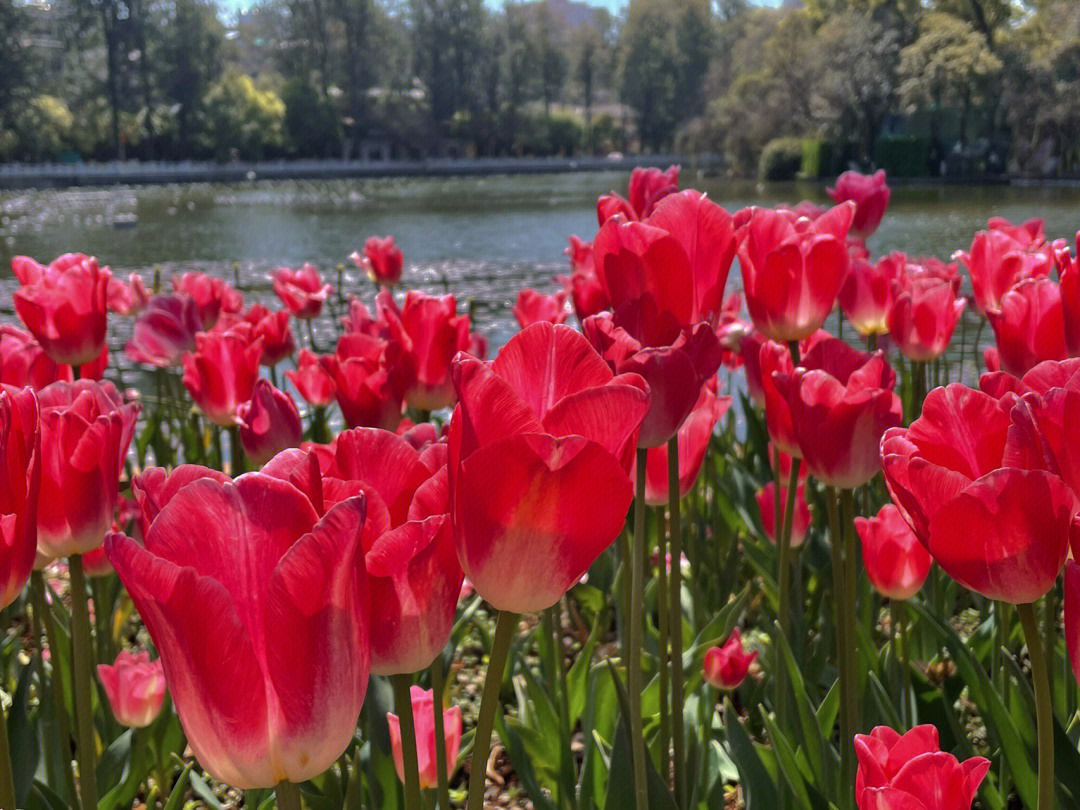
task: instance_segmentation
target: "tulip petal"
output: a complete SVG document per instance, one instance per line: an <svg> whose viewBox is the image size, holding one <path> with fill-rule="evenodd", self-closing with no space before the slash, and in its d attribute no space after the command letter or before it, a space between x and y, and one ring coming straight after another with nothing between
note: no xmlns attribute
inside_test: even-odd
<svg viewBox="0 0 1080 810"><path fill-rule="evenodd" d="M909 793L890 787L868 788L861 793L858 805L859 810L929 810L926 805Z"/></svg>
<svg viewBox="0 0 1080 810"><path fill-rule="evenodd" d="M378 493L388 510L393 525L398 525L406 519L413 495L418 487L431 476L420 459L420 454L404 439L388 431L372 428L356 428L340 433L337 438L335 455L337 464L338 476L344 479L362 481Z"/></svg>

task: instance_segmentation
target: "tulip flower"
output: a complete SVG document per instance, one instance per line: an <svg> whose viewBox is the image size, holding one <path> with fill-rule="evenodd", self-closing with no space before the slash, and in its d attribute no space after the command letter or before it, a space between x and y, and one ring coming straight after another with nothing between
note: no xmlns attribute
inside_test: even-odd
<svg viewBox="0 0 1080 810"><path fill-rule="evenodd" d="M889 333L901 352L910 359L923 362L935 359L943 354L950 343L955 327L963 312L966 302L964 298L957 299L950 283L944 280L929 278L905 278L894 282L895 299L888 311L887 318Z"/></svg>
<svg viewBox="0 0 1080 810"><path fill-rule="evenodd" d="M410 692L414 722L419 771L420 789L434 788L438 781L438 763L435 744L435 711L433 691L412 685ZM442 710L447 773L452 774L456 765L462 732L462 716L460 707L455 706L447 710ZM398 716L388 712L387 718L393 757L399 781L405 782L402 748L401 723Z"/></svg>
<svg viewBox="0 0 1080 810"><path fill-rule="evenodd" d="M124 535L111 534L105 548L160 654L165 677L189 745L206 772L240 789L272 787L283 781L299 783L316 776L332 765L351 742L368 681L368 592L359 553L366 506L362 496L351 497L333 506L321 518L308 498L294 485L262 473L249 473L233 481L217 482L208 471L174 493L153 519L143 547Z"/></svg>
<svg viewBox="0 0 1080 810"><path fill-rule="evenodd" d="M479 594L498 609L515 613L537 611L551 606L573 585L619 533L634 493L627 471L639 428L649 406L642 379L625 375L617 378L581 335L568 327L539 323L516 334L490 364L462 355L454 362L454 382L460 402L450 426L450 494L459 562Z"/></svg>
<svg viewBox="0 0 1080 810"><path fill-rule="evenodd" d="M338 493L362 489L368 502L368 519L362 538L372 604L370 639L372 673L382 675L412 673L426 669L445 646L450 636L463 574L457 559L449 512L445 454L424 454L403 438L383 429L360 428L339 433L335 446L335 464L323 493L329 503L335 501Z"/></svg>
<svg viewBox="0 0 1080 810"><path fill-rule="evenodd" d="M855 171L846 171L838 177L834 188L827 189L828 194L836 204L851 200L855 205L855 213L851 225L851 232L854 237L861 239L867 239L876 231L880 224L890 199L891 191L886 181L886 174L884 170L879 170L871 175L865 175Z"/></svg>
<svg viewBox="0 0 1080 810"><path fill-rule="evenodd" d="M364 335L351 334L340 337L336 354L320 357L320 363L333 384L336 398L346 424L350 427L379 427L390 430L397 426L401 416L404 386L395 370L402 367L398 360L387 360L388 354L395 358L400 357L400 347L382 340Z"/></svg>
<svg viewBox="0 0 1080 810"><path fill-rule="evenodd" d="M987 316L994 331L1001 368L1016 376L1021 376L1040 362L1047 360L1062 360L1070 355L1066 341L1064 316L1060 286L1051 279L1039 278L1022 281L1002 296L999 308L987 312Z"/></svg>
<svg viewBox="0 0 1080 810"><path fill-rule="evenodd" d="M129 285L117 278L111 276L107 288L107 305L109 310L123 316L137 316L149 302L150 295L140 275L133 273L129 275Z"/></svg>
<svg viewBox="0 0 1080 810"><path fill-rule="evenodd" d="M82 555L82 560L84 575L88 578L94 578L105 577L115 572L105 553L103 545L96 548ZM115 521L112 527L112 531L119 531Z"/></svg>
<svg viewBox="0 0 1080 810"><path fill-rule="evenodd" d="M117 504L120 475L134 431L139 408L137 404L124 404L113 384L82 380L73 383L56 382L38 393L41 418L42 479L37 523L39 552L48 559L88 552L101 545L111 527Z"/></svg>
<svg viewBox="0 0 1080 810"><path fill-rule="evenodd" d="M115 717L120 725L131 728L142 728L150 725L161 711L166 691L166 683L160 658L150 662L149 653L142 651L134 654L123 649L118 655L113 665L98 664L97 673Z"/></svg>
<svg viewBox="0 0 1080 810"><path fill-rule="evenodd" d="M125 348L125 353L134 362L163 368L179 364L184 353L194 350L196 343L196 336L203 328L196 300L183 293L169 295L157 295L151 298L147 306L134 323L131 338Z"/></svg>
<svg viewBox="0 0 1080 810"><path fill-rule="evenodd" d="M1056 258L1058 268L1066 344L1069 355L1073 357L1080 356L1080 231L1075 241L1078 246L1076 257L1072 256L1068 248L1063 244L1057 245Z"/></svg>
<svg viewBox="0 0 1080 810"><path fill-rule="evenodd" d="M58 380L71 381L72 376L70 366L57 363L49 357L32 335L9 324L0 324L0 384L16 387L29 387L38 390Z"/></svg>
<svg viewBox="0 0 1080 810"><path fill-rule="evenodd" d="M295 339L291 328L288 309L271 312L265 307L259 304L254 304L242 319L253 326L253 337L262 338L263 350L260 360L261 365L269 368L275 366L283 360L293 355L296 349Z"/></svg>
<svg viewBox="0 0 1080 810"><path fill-rule="evenodd" d="M1070 525L1079 508L1074 493L1062 478L1044 470L1012 466L1027 457L1042 457L1042 449L1028 431L1012 430L1010 414L1015 399L998 399L955 383L930 392L923 406L922 414L908 429L896 428L887 431L881 441L881 459L887 487L902 515L941 568L965 587L992 599L1018 604L1034 602L1052 587L1066 559Z"/></svg>
<svg viewBox="0 0 1080 810"><path fill-rule="evenodd" d="M865 260L852 260L850 271L839 291L838 300L845 315L857 332L864 337L873 334L884 334L888 332L887 317L894 298L893 283L902 271L903 265L898 266L892 257L884 257L873 264Z"/></svg>
<svg viewBox="0 0 1080 810"><path fill-rule="evenodd" d="M868 482L880 468L878 446L884 431L902 423L901 401L893 390L897 377L881 352L868 355L853 349L838 339L832 338L820 341L809 352L803 365L790 372L775 372L773 376L777 389L788 405L794 434L805 465L810 474L828 486L850 489Z"/></svg>
<svg viewBox="0 0 1080 810"><path fill-rule="evenodd" d="M699 474L716 424L730 408L732 401L731 396L718 396L706 385L702 389L696 405L677 433L678 439L679 485L680 497L685 497L693 487ZM649 506L666 506L669 501L668 451L666 445L649 449L647 457L645 499Z"/></svg>
<svg viewBox="0 0 1080 810"><path fill-rule="evenodd" d="M179 276L174 276L172 280L174 292L185 293L195 300L201 329L207 330L212 329L222 313L239 312L242 307L242 297L239 292L233 289L222 280L197 272L189 272Z"/></svg>
<svg viewBox="0 0 1080 810"><path fill-rule="evenodd" d="M773 543L777 542L776 520L775 513L776 493L775 482L769 482L755 495L765 536ZM803 543L811 524L811 514L805 495L805 485L801 483L796 487L795 506L791 534L791 548L799 548ZM787 501L787 486L782 484L780 488L780 502L783 508ZM782 473L781 480L786 480L786 476Z"/></svg>
<svg viewBox="0 0 1080 810"><path fill-rule="evenodd" d="M277 389L267 379L259 378L254 384L251 400L238 406L239 433L244 453L257 465L263 465L281 451L293 447L298 447L302 439L303 427L300 416L295 404L289 395Z"/></svg>
<svg viewBox="0 0 1080 810"><path fill-rule="evenodd" d="M5 485L0 488L0 599L0 609L9 606L23 589L34 565L37 546L37 518L42 475L41 441L37 398L30 388L18 389L0 386L0 471Z"/></svg>
<svg viewBox="0 0 1080 810"><path fill-rule="evenodd" d="M586 318L604 311L610 307L606 294L596 275L595 269L592 243L586 242L573 235L569 237L570 244L563 252L569 257L572 273L570 278L561 277L565 288L570 294L578 320L583 323Z"/></svg>
<svg viewBox="0 0 1080 810"><path fill-rule="evenodd" d="M955 255L968 269L971 279L975 305L980 313L987 315L992 311L1000 309L1004 295L1021 281L1047 277L1053 268L1054 260L1049 249L1033 247L1015 239L1006 231L993 229L976 233L969 252L959 251Z"/></svg>
<svg viewBox="0 0 1080 810"><path fill-rule="evenodd" d="M730 690L737 688L745 679L751 666L758 656L758 651L748 653L744 650L740 630L736 627L732 631L728 640L720 647L713 647L706 651L703 664L703 676L705 681L717 689Z"/></svg>
<svg viewBox="0 0 1080 810"><path fill-rule="evenodd" d="M262 339L249 340L250 330L230 330L226 332L206 332L196 335L196 352L184 354L182 358L184 368L183 383L197 406L210 421L222 427L231 427L237 423L239 405L251 399L258 372L262 348Z"/></svg>
<svg viewBox="0 0 1080 810"><path fill-rule="evenodd" d="M524 289L519 292L517 301L512 311L519 325L523 329L535 322L544 321L551 323L561 324L565 322L569 316L569 312L565 307L567 294L564 290L552 295L546 295L532 289Z"/></svg>
<svg viewBox="0 0 1080 810"><path fill-rule="evenodd" d="M872 585L884 596L892 600L908 600L920 590L928 575L933 561L929 553L920 543L894 504L885 504L874 518L855 517L854 523L861 541L864 565Z"/></svg>
<svg viewBox="0 0 1080 810"><path fill-rule="evenodd" d="M100 268L96 259L78 255L61 257L48 267L43 267L30 260L19 262L26 257L16 257L11 266L22 285L14 294L15 311L43 349L54 362L80 366L98 359L104 349L107 329L107 290L111 274L107 268Z"/></svg>
<svg viewBox="0 0 1080 810"><path fill-rule="evenodd" d="M454 388L450 373L450 363L459 351L470 351L472 344L469 315L458 315L454 295L435 297L412 289L407 293L403 305L399 308L389 291L383 290L376 298L380 319L385 323L390 337L402 346L405 362L414 370L415 379L405 392L405 401L411 407L425 411L436 410L454 405Z"/></svg>
<svg viewBox="0 0 1080 810"><path fill-rule="evenodd" d="M357 267L365 272L372 282L392 287L400 281L403 265L403 254L396 245L393 235L383 238L372 236L365 241L363 256L354 251L349 257Z"/></svg>
<svg viewBox="0 0 1080 810"><path fill-rule="evenodd" d="M859 764L856 778L855 795L858 810L969 810L991 763L983 757L973 757L961 763L951 754L941 751L937 729L930 724L913 728L902 736L891 728L878 726L869 735L859 734L855 736L854 745Z"/></svg>
<svg viewBox="0 0 1080 810"><path fill-rule="evenodd" d="M678 190L680 167L674 164L664 171L654 167L637 167L633 169L629 182L628 199L612 192L599 198L597 205L598 225L602 227L607 221L617 214L628 220L639 220L647 218L653 211L658 202Z"/></svg>
<svg viewBox="0 0 1080 810"><path fill-rule="evenodd" d="M301 396L306 402L315 407L326 407L334 400L335 392L335 385L333 379L324 368L317 355L307 349L301 349L299 353L297 370L289 370L285 372L286 378L294 385Z"/></svg>
<svg viewBox="0 0 1080 810"><path fill-rule="evenodd" d="M287 267L278 268L273 275L273 288L275 293L294 316L300 319L310 319L318 317L325 301L333 291L331 284L324 284L318 271L312 264L304 264L299 270L293 270Z"/></svg>
<svg viewBox="0 0 1080 810"><path fill-rule="evenodd" d="M1039 247L1045 244L1045 221L1040 218L1032 218L1019 225L1015 225L1005 218L1001 217L991 217L987 223L987 228L991 230L1002 231L1021 244L1026 247Z"/></svg>
<svg viewBox="0 0 1080 810"><path fill-rule="evenodd" d="M1000 370L986 373L981 376L979 383L980 390L996 399L1000 399L1008 393L1013 393L1019 396L1030 393L1045 394L1054 388L1080 390L1080 358L1071 358L1063 361L1047 361L1040 363L1019 378Z"/></svg>
<svg viewBox="0 0 1080 810"><path fill-rule="evenodd" d="M832 310L837 294L848 272L849 264L846 240L855 208L854 203L848 202L832 208L815 221L799 220L793 223L781 213L766 209L752 208L749 219L738 231L740 244L738 252L748 310L756 329L768 338L784 342L805 338L821 327Z"/></svg>

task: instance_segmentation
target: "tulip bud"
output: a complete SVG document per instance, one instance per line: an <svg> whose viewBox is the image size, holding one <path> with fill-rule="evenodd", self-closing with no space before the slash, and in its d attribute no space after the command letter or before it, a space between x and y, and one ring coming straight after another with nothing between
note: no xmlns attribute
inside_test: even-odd
<svg viewBox="0 0 1080 810"><path fill-rule="evenodd" d="M438 782L435 728L435 708L432 690L424 690L417 685L410 688L411 705L415 730L420 789L434 788ZM462 714L459 706L443 711L443 719L447 775L452 775L456 765L462 733ZM405 779L404 772L400 718L389 712L387 717L393 757L398 778L404 783Z"/></svg>
<svg viewBox="0 0 1080 810"><path fill-rule="evenodd" d="M303 437L303 427L297 407L289 395L275 388L268 380L261 378L255 382L251 400L239 406L237 413L240 420L239 432L245 454L258 465L264 464L284 449L298 447Z"/></svg>
<svg viewBox="0 0 1080 810"><path fill-rule="evenodd" d="M718 689L729 690L737 688L747 676L750 667L759 655L757 651L747 653L743 647L740 629L735 627L728 640L723 646L710 648L705 654L703 666L703 677L710 684Z"/></svg>
<svg viewBox="0 0 1080 810"><path fill-rule="evenodd" d="M856 517L853 522L861 540L864 564L871 583L883 595L890 599L905 600L915 595L925 582L933 562L930 555L918 540L894 504L885 504L875 518Z"/></svg>
<svg viewBox="0 0 1080 810"><path fill-rule="evenodd" d="M133 654L122 649L112 666L102 664L97 666L97 672L117 722L126 727L139 728L149 726L161 711L166 691L166 684L160 658L150 662L149 653L144 651Z"/></svg>

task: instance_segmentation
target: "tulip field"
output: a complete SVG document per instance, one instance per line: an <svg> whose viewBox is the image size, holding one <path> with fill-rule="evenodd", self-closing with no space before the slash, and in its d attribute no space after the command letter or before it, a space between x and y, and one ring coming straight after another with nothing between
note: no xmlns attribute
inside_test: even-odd
<svg viewBox="0 0 1080 810"><path fill-rule="evenodd" d="M992 218L964 250L934 258L871 252L891 194L884 174L844 173L828 191L835 204L727 210L681 183L675 168L634 170L627 193L599 196L596 233L569 236L569 273L508 303L521 329L502 346L489 345L454 299L409 289L409 269L392 237L372 237L350 258L371 282L336 291L313 265L273 272L274 306L250 301L223 279L189 271L151 282L110 272L106 256L15 257L14 318L0 327L0 810L243 808L294 810L482 810L1053 810L1080 802L1080 363L1080 256L1036 217L1020 225ZM122 358L108 338L118 319L131 319ZM117 384L135 367L139 391Z"/></svg>

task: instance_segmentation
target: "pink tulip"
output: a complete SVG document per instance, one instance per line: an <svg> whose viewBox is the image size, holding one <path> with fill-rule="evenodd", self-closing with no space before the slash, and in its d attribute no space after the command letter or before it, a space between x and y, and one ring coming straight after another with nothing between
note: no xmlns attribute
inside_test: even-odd
<svg viewBox="0 0 1080 810"><path fill-rule="evenodd" d="M919 541L894 504L885 504L874 518L855 517L854 522L862 544L863 560L870 581L880 593L890 599L901 600L909 599L920 590L928 575L933 562L929 553Z"/></svg>
<svg viewBox="0 0 1080 810"><path fill-rule="evenodd" d="M273 290L294 316L300 319L311 319L319 316L325 301L334 290L330 284L324 284L318 271L312 264L305 264L297 271L286 267L278 268L273 275Z"/></svg>
<svg viewBox="0 0 1080 810"><path fill-rule="evenodd" d="M706 682L718 689L727 690L735 689L745 680L751 665L758 656L757 650L749 653L744 650L740 631L737 627L732 630L729 640L719 647L713 647L706 651L703 666L703 676Z"/></svg>
<svg viewBox="0 0 1080 810"><path fill-rule="evenodd" d="M289 395L277 389L267 379L259 378L254 384L251 400L238 406L239 432L244 453L256 464L261 466L283 450L299 446L302 439L303 427L300 416L295 404Z"/></svg>
<svg viewBox="0 0 1080 810"><path fill-rule="evenodd" d="M262 339L251 340L251 328L244 330L230 330L226 332L206 332L196 335L196 351L183 355L183 384L204 415L217 426L230 427L237 424L239 406L251 398L255 382L258 377L259 362L262 352Z"/></svg>
<svg viewBox="0 0 1080 810"><path fill-rule="evenodd" d="M512 310L519 326L523 329L535 322L543 321L560 324L565 323L570 313L565 307L567 295L565 291L561 291L553 295L546 295L532 289L524 289L519 292L516 304Z"/></svg>
<svg viewBox="0 0 1080 810"><path fill-rule="evenodd" d="M0 490L0 610L14 602L24 587L34 565L37 546L39 496L41 488L42 464L39 407L33 391L27 388L20 390L0 385L0 470L4 483Z"/></svg>
<svg viewBox="0 0 1080 810"><path fill-rule="evenodd" d="M865 175L855 171L846 171L838 177L834 188L826 190L835 203L854 202L856 207L851 229L852 235L861 239L869 238L878 229L890 199L891 191L886 181L886 174L884 170L879 170L871 175Z"/></svg>
<svg viewBox="0 0 1080 810"><path fill-rule="evenodd" d="M97 666L97 672L117 722L121 725L132 728L142 728L150 725L161 711L166 691L166 684L160 658L150 662L149 653L142 651L134 654L122 649L112 666L102 664Z"/></svg>
<svg viewBox="0 0 1080 810"><path fill-rule="evenodd" d="M435 720L433 692L413 685L410 689L411 703L415 731L420 785L421 790L435 787L438 783L438 760L436 756ZM445 741L446 769L451 776L456 766L462 732L462 716L460 707L456 706L442 712ZM387 717L394 763L399 780L405 781L400 720L397 715L388 712Z"/></svg>

